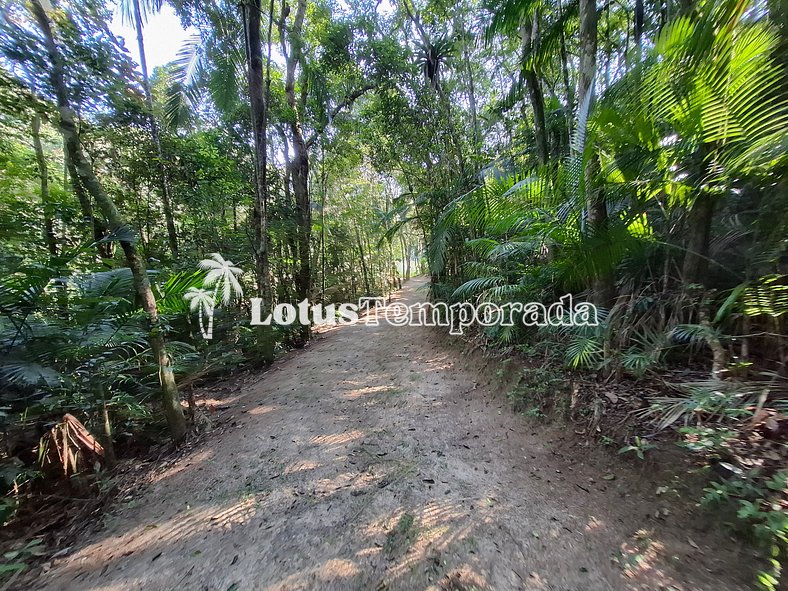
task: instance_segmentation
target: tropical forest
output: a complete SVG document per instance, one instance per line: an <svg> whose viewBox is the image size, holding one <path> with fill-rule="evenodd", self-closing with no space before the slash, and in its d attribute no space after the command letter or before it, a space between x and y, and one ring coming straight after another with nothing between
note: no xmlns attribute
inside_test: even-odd
<svg viewBox="0 0 788 591"><path fill-rule="evenodd" d="M723 591L788 589L788 34L788 0L0 0L0 590L93 591Z"/></svg>

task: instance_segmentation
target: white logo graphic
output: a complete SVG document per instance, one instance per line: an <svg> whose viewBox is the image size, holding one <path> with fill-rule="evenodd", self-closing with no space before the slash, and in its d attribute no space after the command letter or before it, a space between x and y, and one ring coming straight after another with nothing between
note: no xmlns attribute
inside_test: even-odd
<svg viewBox="0 0 788 591"><path fill-rule="evenodd" d="M244 272L229 260L225 260L219 253L210 253L210 258L200 261L199 268L208 271L203 281L203 288L190 287L184 295L184 299L189 302L191 312L198 311L200 328L203 337L207 340L213 339L213 322L214 312L218 299L225 306L235 299L240 299L243 295L242 288L237 278Z"/></svg>
<svg viewBox="0 0 788 591"><path fill-rule="evenodd" d="M485 327L496 326L512 326L517 323L527 326L593 326L599 325L599 312L593 304L586 302L574 302L571 294L567 294L548 307L540 302L511 302L498 305L491 302L469 303L421 302L408 305L400 302L390 302L384 297L361 297L356 305L351 303L321 305L311 305L306 298L297 304L279 303L264 319L262 312L262 299L251 298L252 315L251 326L269 326L273 324L287 326L297 323L305 325L351 325L361 321L368 326L378 326L381 320L393 326L441 326L449 328L449 334L462 335L465 329L474 325Z"/></svg>
<svg viewBox="0 0 788 591"><path fill-rule="evenodd" d="M491 302L468 303L422 302L409 305L379 297L361 297L357 304L351 303L311 305L307 298L297 304L279 303L263 318L263 299L251 298L251 326L288 326L298 323L305 325L352 325L362 320L365 325L378 326L380 319L394 326L446 326L452 335L460 335L470 326L512 326L517 323L526 326L595 326L599 324L599 312L591 302L575 302L570 293L548 306L540 302L507 302L499 305ZM214 311L219 301L224 307L244 296L237 277L244 272L218 253L213 253L199 264L200 269L207 271L202 288L190 287L183 298L190 303L190 310L198 312L201 333L206 340L212 339Z"/></svg>

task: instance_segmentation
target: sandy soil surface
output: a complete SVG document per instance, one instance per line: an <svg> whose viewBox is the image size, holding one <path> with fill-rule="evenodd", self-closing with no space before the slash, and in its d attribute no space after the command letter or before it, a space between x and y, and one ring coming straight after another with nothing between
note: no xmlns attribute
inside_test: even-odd
<svg viewBox="0 0 788 591"><path fill-rule="evenodd" d="M53 565L34 585L49 590L409 590L715 590L746 589L751 578L750 558L715 528L700 527L700 519L670 505L671 483L657 496L653 479L632 461L624 463L611 454L567 452L556 429L512 412L505 398L443 334L432 328L357 325L333 329L302 350L285 357L253 383L227 395L220 427L181 458L157 469L134 498L121 500L96 532ZM410 281L398 297L407 304L424 298L425 280Z"/></svg>

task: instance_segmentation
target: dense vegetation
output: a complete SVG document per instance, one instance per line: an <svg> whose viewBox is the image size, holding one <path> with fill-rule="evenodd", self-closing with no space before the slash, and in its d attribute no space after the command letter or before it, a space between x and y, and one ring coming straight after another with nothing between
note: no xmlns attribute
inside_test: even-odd
<svg viewBox="0 0 788 591"><path fill-rule="evenodd" d="M646 399L635 415L660 429L680 428L682 444L727 467L728 478L708 489L708 500L732 500L775 557L759 584L775 587L788 533L785 457L788 369L786 256L788 225L788 10L786 2L694 1L486 0L333 3L325 0L219 2L169 1L184 24L198 31L171 64L147 71L143 24L163 6L160 0L122 0L119 8L136 31L141 64L135 64L108 24L115 5L104 0L29 0L5 4L0 27L0 271L0 367L5 427L6 520L51 472L80 473L92 468L84 446L65 442L98 434L107 463L168 431L176 442L205 419L189 393L194 383L242 365L265 366L279 352L308 342L308 328L251 327L243 293L263 299L264 313L278 302L339 302L388 293L423 268L432 276L432 298L448 301L551 302L568 292L599 305L604 321L594 328L487 327L479 338L540 360L522 392L550 392L560 367L598 381L660 382L663 394ZM621 444L641 457L652 444L639 436ZM215 311L211 340L202 338L204 311ZM598 421L595 400L584 400L586 414ZM60 422L65 412L80 420Z"/></svg>

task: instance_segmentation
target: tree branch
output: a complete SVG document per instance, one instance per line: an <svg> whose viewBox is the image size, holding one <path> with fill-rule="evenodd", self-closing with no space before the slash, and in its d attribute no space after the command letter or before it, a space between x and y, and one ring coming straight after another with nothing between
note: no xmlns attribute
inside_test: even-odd
<svg viewBox="0 0 788 591"><path fill-rule="evenodd" d="M370 90L375 89L375 84L368 83L355 90L345 97L346 98L334 108L329 115L327 121L323 124L317 127L313 135L307 140L306 145L309 149L321 134L325 131L326 127L332 123L335 118L342 110L351 106L357 99Z"/></svg>

